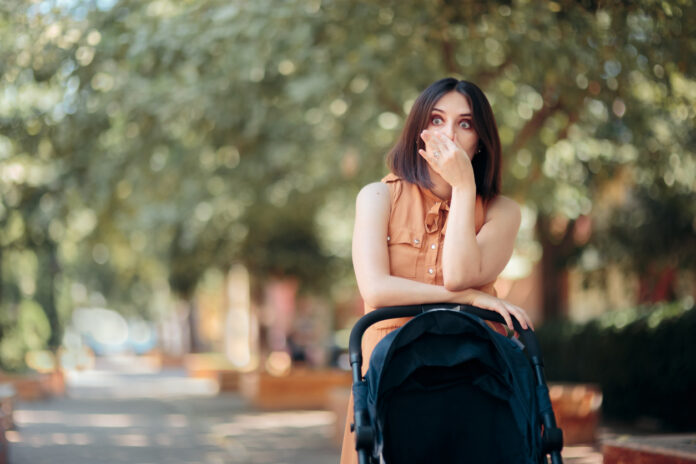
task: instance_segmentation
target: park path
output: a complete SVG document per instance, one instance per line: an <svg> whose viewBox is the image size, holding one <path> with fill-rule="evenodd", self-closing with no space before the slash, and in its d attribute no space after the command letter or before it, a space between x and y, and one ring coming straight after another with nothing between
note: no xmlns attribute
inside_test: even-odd
<svg viewBox="0 0 696 464"><path fill-rule="evenodd" d="M145 360L133 357L101 358L93 371L68 374L67 396L36 402L18 402L15 411L17 430L9 432L11 464L327 464L339 462L339 450L331 439L336 418L334 414L326 411L290 411L268 412L253 410L236 394L216 394L214 385L206 380L188 378L183 370L159 370L148 366ZM599 464L603 461L596 447L577 446L564 449L564 463L569 464Z"/></svg>
<svg viewBox="0 0 696 464"><path fill-rule="evenodd" d="M10 432L10 464L200 464L273 464L292 463L323 464L338 461L338 451L330 439L335 419L334 414L323 411L301 411L261 412L250 409L239 396L232 394L216 395L213 384L205 380L187 378L183 370L154 370L137 357L100 359L95 370L68 375L67 396L38 402L19 402L15 408L16 431Z"/></svg>

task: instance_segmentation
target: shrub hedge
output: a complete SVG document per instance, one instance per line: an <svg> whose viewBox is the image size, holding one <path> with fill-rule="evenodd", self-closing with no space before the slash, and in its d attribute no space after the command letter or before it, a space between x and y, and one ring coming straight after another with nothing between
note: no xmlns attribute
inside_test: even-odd
<svg viewBox="0 0 696 464"><path fill-rule="evenodd" d="M560 382L584 382L600 384L603 395L602 413L605 417L620 420L633 420L644 417L657 418L664 428L683 430L696 428L696 308L691 300L690 304L672 303L615 312L584 324L565 322L547 322L537 332L544 358L548 380Z"/></svg>

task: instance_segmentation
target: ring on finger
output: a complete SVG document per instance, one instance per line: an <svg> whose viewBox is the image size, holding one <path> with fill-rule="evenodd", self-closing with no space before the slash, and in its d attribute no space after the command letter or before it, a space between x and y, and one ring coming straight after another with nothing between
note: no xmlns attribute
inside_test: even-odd
<svg viewBox="0 0 696 464"><path fill-rule="evenodd" d="M435 151L433 154L434 158L436 158L436 159L440 157L440 153L439 151Z"/></svg>

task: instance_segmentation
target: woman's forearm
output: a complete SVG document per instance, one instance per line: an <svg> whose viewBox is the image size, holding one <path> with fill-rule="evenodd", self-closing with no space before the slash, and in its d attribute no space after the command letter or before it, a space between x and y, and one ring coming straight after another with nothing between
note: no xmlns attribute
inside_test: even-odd
<svg viewBox="0 0 696 464"><path fill-rule="evenodd" d="M455 291L468 288L477 287L485 284L481 277L482 265L481 252L476 237L475 217L476 203L476 194L474 190L465 188L463 189L454 187L452 191L452 196L446 234L443 246L443 278L446 289Z"/></svg>
<svg viewBox="0 0 696 464"><path fill-rule="evenodd" d="M452 292L441 286L428 284L394 276L386 276L373 281L374 285L359 285L361 293L366 304L374 308L392 306L411 305L433 303L447 303L468 304L499 313L505 320L506 324L510 329L515 330L511 318L515 317L525 329L533 323L522 309L510 303L484 292L474 289L469 289Z"/></svg>
<svg viewBox="0 0 696 464"><path fill-rule="evenodd" d="M424 283L390 275L382 276L375 276L367 282L358 282L361 295L368 306L375 307L406 305L428 303L472 303L471 290L450 291L442 286Z"/></svg>

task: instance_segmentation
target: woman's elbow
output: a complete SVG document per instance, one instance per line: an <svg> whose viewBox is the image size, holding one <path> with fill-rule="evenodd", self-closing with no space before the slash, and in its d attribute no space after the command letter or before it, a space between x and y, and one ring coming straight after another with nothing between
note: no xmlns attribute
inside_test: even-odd
<svg viewBox="0 0 696 464"><path fill-rule="evenodd" d="M361 297L364 303L368 306L373 308L377 308L386 305L384 296L384 292L380 291L379 286L371 284L366 285L359 287Z"/></svg>
<svg viewBox="0 0 696 464"><path fill-rule="evenodd" d="M361 297L364 303L368 306L372 308L376 308L380 306L380 302L379 298L375 295L369 292L362 291L361 293Z"/></svg>
<svg viewBox="0 0 696 464"><path fill-rule="evenodd" d="M372 295L370 296L362 296L363 301L368 307L373 308L379 308L391 305L386 299L378 295Z"/></svg>
<svg viewBox="0 0 696 464"><path fill-rule="evenodd" d="M445 289L451 292L456 292L464 290L471 287L470 285L467 285L465 281L454 279L444 279L444 285Z"/></svg>
<svg viewBox="0 0 696 464"><path fill-rule="evenodd" d="M453 292L455 292L477 287L479 285L477 276L472 274L464 273L452 274L444 273L443 278L443 283L446 290Z"/></svg>

